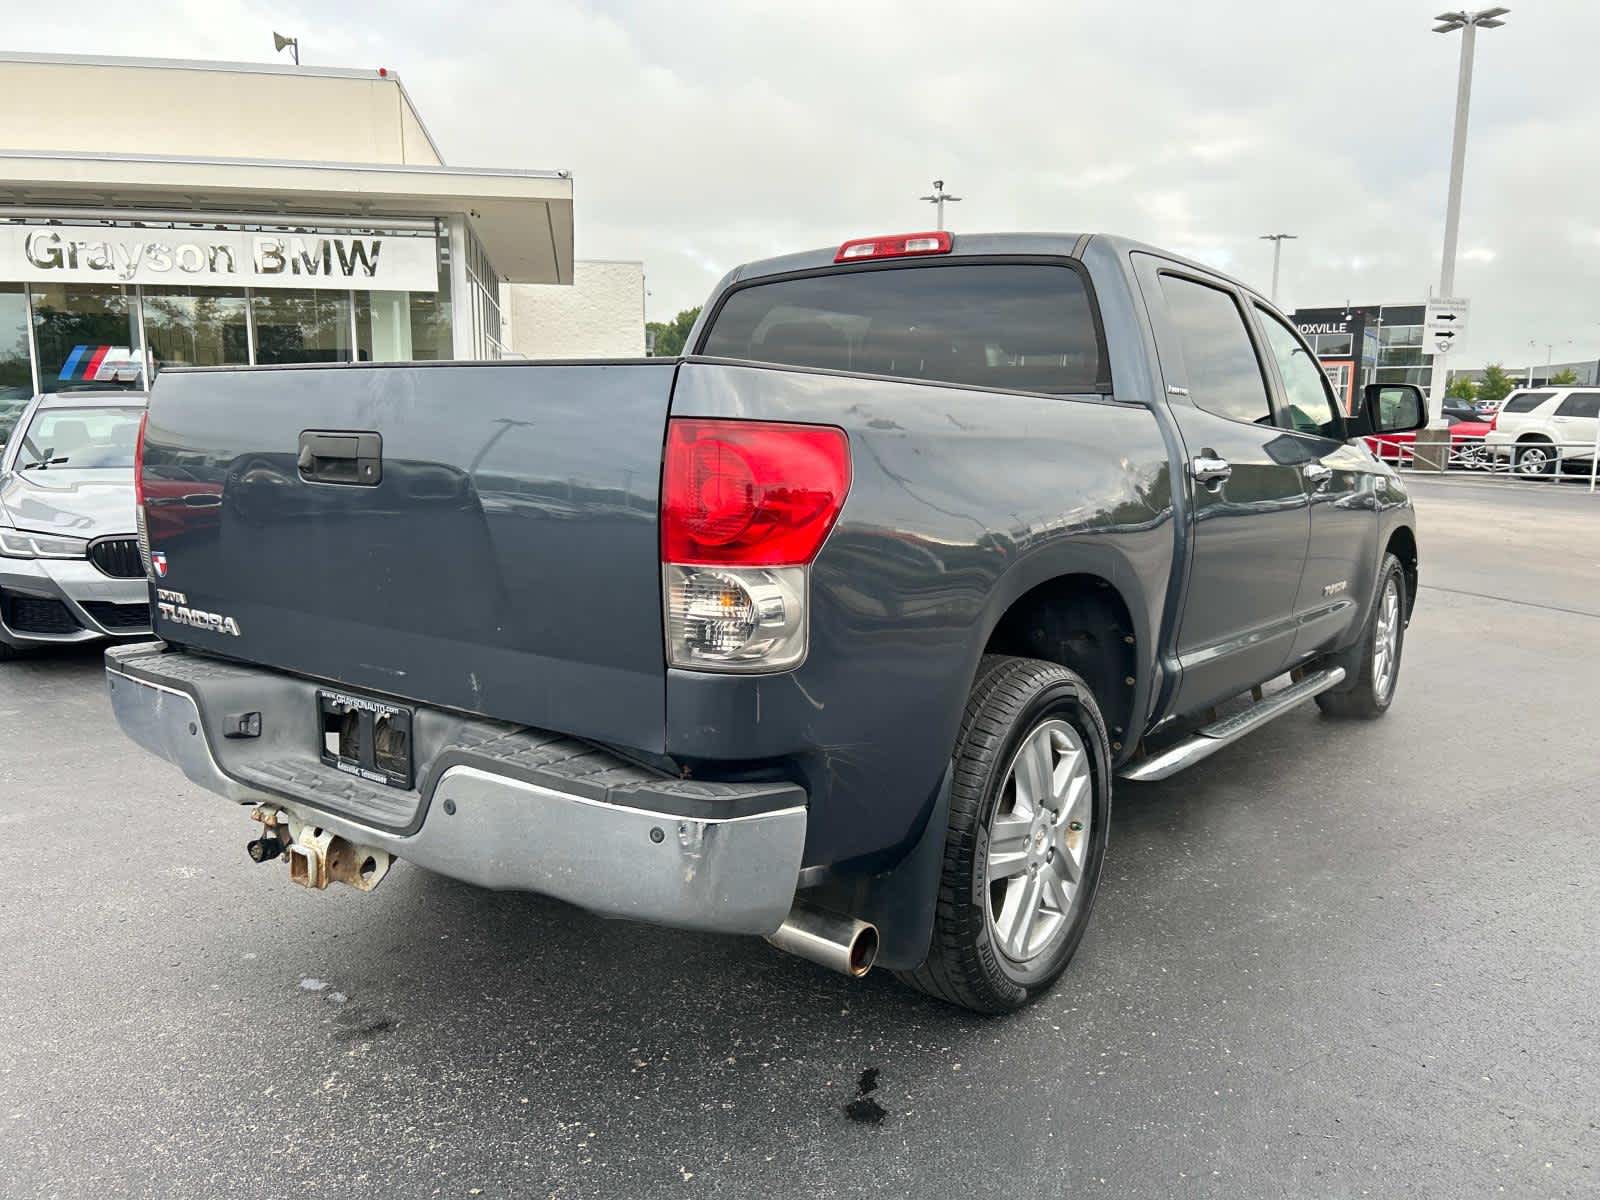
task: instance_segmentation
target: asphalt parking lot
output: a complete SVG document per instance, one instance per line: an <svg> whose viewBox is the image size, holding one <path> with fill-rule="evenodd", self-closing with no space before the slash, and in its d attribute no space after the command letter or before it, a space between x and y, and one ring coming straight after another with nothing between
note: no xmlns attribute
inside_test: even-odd
<svg viewBox="0 0 1600 1200"><path fill-rule="evenodd" d="M1012 1019L978 1020L907 991L883 974L855 984L745 939L698 936L600 920L533 896L487 893L403 867L374 894L302 892L244 855L248 818L124 741L111 723L96 653L0 665L0 907L6 926L0 1000L0 1193L9 1196L1063 1196L1592 1196L1600 1193L1600 783L1600 501L1573 488L1418 480L1423 585L1393 712L1375 725L1329 722L1308 705L1197 769L1160 785L1121 785L1099 910L1077 961L1048 1000ZM870 1070L881 1120L845 1115Z"/></svg>

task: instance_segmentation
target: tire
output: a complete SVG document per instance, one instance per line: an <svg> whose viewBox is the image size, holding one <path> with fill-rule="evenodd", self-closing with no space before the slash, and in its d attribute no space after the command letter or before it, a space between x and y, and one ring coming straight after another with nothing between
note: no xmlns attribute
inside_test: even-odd
<svg viewBox="0 0 1600 1200"><path fill-rule="evenodd" d="M1557 469L1558 457L1552 444L1542 440L1535 440L1518 444L1515 453L1515 469L1517 474L1525 476L1539 476L1548 475Z"/></svg>
<svg viewBox="0 0 1600 1200"><path fill-rule="evenodd" d="M949 819L930 953L921 968L899 974L903 981L947 1002L987 1015L1015 1011L1042 995L1066 969L1088 926L1108 839L1111 792L1110 750L1105 724L1091 690L1079 674L1042 660L992 655L981 659L954 750ZM1050 784L1039 790L1033 784L1048 761ZM1035 792L1044 796L1044 804L1031 804Z"/></svg>
<svg viewBox="0 0 1600 1200"><path fill-rule="evenodd" d="M1344 718L1376 719L1388 711L1397 687L1403 649L1408 608L1406 577L1400 561L1392 554L1385 554L1367 623L1355 645L1330 659L1330 665L1344 666L1348 684L1315 696L1316 702L1325 715Z"/></svg>

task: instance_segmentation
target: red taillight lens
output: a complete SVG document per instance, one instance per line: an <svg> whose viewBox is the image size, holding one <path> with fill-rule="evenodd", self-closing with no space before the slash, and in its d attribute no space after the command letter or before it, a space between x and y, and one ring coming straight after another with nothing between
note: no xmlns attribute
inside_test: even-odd
<svg viewBox="0 0 1600 1200"><path fill-rule="evenodd" d="M136 508L142 509L145 502L145 494L143 478L143 461L148 411L146 410L141 417L136 439L134 462L134 491Z"/></svg>
<svg viewBox="0 0 1600 1200"><path fill-rule="evenodd" d="M1496 431L1498 427L1498 422L1499 412L1497 409L1492 415L1489 424L1489 431Z"/></svg>
<svg viewBox="0 0 1600 1200"><path fill-rule="evenodd" d="M953 247L953 236L947 231L928 232L856 239L845 242L836 253L835 263L872 259L950 253Z"/></svg>
<svg viewBox="0 0 1600 1200"><path fill-rule="evenodd" d="M849 442L843 431L834 427L716 419L677 419L669 423L663 476L661 560L677 564L770 566L807 564L816 555L838 516L850 484Z"/></svg>

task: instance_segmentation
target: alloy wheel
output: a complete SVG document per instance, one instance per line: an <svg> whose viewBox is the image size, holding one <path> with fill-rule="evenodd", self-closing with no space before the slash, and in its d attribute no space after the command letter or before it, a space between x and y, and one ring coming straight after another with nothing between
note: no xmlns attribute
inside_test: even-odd
<svg viewBox="0 0 1600 1200"><path fill-rule="evenodd" d="M1089 754L1077 730L1065 720L1051 719L1036 725L1023 740L1008 769L990 822L984 882L990 928L996 946L1012 961L1024 964L1048 954L1070 928L1074 905L1081 893L1093 817L1093 778Z"/></svg>
<svg viewBox="0 0 1600 1200"><path fill-rule="evenodd" d="M1397 666L1399 635L1402 622L1398 581L1391 575L1386 582L1377 615L1374 640L1373 685L1376 698L1380 703L1386 700L1392 690Z"/></svg>

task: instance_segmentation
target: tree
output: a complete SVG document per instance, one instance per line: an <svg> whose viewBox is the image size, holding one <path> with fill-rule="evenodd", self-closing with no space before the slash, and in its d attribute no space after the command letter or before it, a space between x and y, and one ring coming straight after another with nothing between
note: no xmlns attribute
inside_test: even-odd
<svg viewBox="0 0 1600 1200"><path fill-rule="evenodd" d="M651 353L655 356L675 356L682 353L689 333L700 313L700 305L680 312L669 322L647 322L647 344L651 345Z"/></svg>
<svg viewBox="0 0 1600 1200"><path fill-rule="evenodd" d="M1459 376L1450 381L1445 393L1449 397L1471 401L1475 399L1478 389L1477 384L1467 376Z"/></svg>
<svg viewBox="0 0 1600 1200"><path fill-rule="evenodd" d="M1551 375L1547 381L1550 385L1565 386L1570 386L1578 383L1577 373L1570 368L1563 368Z"/></svg>
<svg viewBox="0 0 1600 1200"><path fill-rule="evenodd" d="M1498 405L1517 386L1516 382L1499 363L1491 363L1485 369L1477 390L1477 398Z"/></svg>

